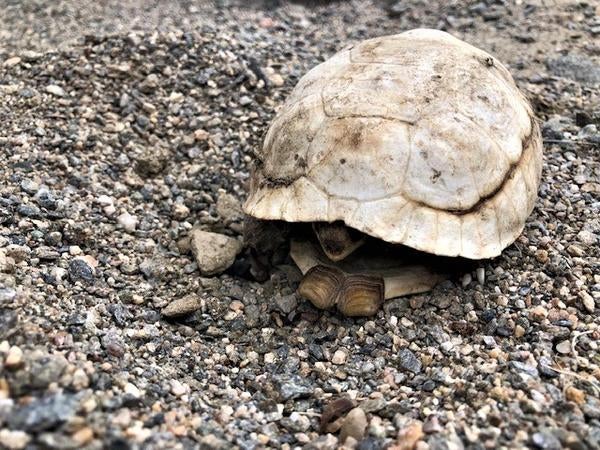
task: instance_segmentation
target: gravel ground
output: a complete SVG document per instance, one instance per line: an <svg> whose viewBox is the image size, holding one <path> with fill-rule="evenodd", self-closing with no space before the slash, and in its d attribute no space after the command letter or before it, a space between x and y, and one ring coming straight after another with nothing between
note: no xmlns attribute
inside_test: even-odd
<svg viewBox="0 0 600 450"><path fill-rule="evenodd" d="M0 448L114 448L300 448L419 449L600 449L600 276L599 269L600 205L600 6L594 1L368 1L287 3L282 1L255 2L249 8L226 2L58 2L4 0L0 5L0 363ZM522 236L497 259L482 262L472 273L443 284L431 293L393 300L375 318L354 320L316 310L293 294L300 274L288 260L264 284L250 280L244 252L239 253L243 218L240 210L252 155L276 109L303 73L352 41L422 26L442 28L500 57L535 105L545 140L545 162L539 201ZM206 260L197 249L219 240L224 252Z"/></svg>

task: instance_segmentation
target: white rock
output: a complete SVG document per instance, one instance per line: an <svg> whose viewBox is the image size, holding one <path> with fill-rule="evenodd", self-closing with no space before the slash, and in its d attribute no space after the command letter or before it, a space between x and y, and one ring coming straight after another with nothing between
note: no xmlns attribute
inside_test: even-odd
<svg viewBox="0 0 600 450"><path fill-rule="evenodd" d="M556 349L559 353L564 354L569 354L571 351L571 342L568 340L564 340L562 341L556 345Z"/></svg>
<svg viewBox="0 0 600 450"><path fill-rule="evenodd" d="M0 432L0 447L5 448L11 450L19 450L25 448L29 442L31 438L25 432L21 431L13 431L6 429L2 429Z"/></svg>
<svg viewBox="0 0 600 450"><path fill-rule="evenodd" d="M134 232L137 226L138 222L138 218L126 212L117 217L117 222L122 226L125 231L130 232Z"/></svg>
<svg viewBox="0 0 600 450"><path fill-rule="evenodd" d="M97 203L103 206L113 205L114 201L113 198L107 195L101 195L96 198Z"/></svg>
<svg viewBox="0 0 600 450"><path fill-rule="evenodd" d="M45 90L49 93L53 95L61 97L65 96L65 92L64 91L60 86L54 85L48 85Z"/></svg>
<svg viewBox="0 0 600 450"><path fill-rule="evenodd" d="M241 242L234 238L216 233L208 232L196 229L191 231L190 247L202 275L214 275L223 272L233 264L237 255L241 251L242 247Z"/></svg>
<svg viewBox="0 0 600 450"><path fill-rule="evenodd" d="M340 365L345 363L347 359L348 355L348 353L346 349L339 349L337 350L336 350L332 357L331 361L333 364Z"/></svg>
<svg viewBox="0 0 600 450"><path fill-rule="evenodd" d="M131 383L127 383L124 388L124 392L136 398L137 398L141 397L141 393L139 389L133 384Z"/></svg>
<svg viewBox="0 0 600 450"><path fill-rule="evenodd" d="M12 346L9 350L5 362L5 367L11 368L18 367L22 362L23 351L17 346Z"/></svg>
<svg viewBox="0 0 600 450"><path fill-rule="evenodd" d="M187 386L175 379L171 380L170 381L170 389L171 393L177 397L179 397L183 395L187 392Z"/></svg>
<svg viewBox="0 0 600 450"><path fill-rule="evenodd" d="M582 243L588 245L592 245L596 244L597 240L597 238L595 234L591 232L586 230L581 230L577 235L578 240Z"/></svg>
<svg viewBox="0 0 600 450"><path fill-rule="evenodd" d="M11 67L16 65L20 63L21 62L21 58L17 56L15 56L10 58L9 58L4 61L3 66L7 67Z"/></svg>

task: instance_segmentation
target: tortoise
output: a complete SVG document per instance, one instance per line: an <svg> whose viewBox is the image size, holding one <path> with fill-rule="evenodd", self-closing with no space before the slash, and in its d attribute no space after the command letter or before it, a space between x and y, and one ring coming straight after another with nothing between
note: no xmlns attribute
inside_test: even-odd
<svg viewBox="0 0 600 450"><path fill-rule="evenodd" d="M272 121L255 161L244 211L251 219L246 234L257 252L280 242L268 232L261 235L258 230L283 225L291 239L290 254L304 275L297 291L320 309L336 306L346 316L374 315L386 299L429 290L448 275L455 259L476 260L496 257L520 235L536 200L542 169L542 144L539 127L529 103L517 87L508 70L495 57L440 30L416 29L395 35L372 38L344 49L302 77ZM427 255L440 262L432 264Z"/></svg>

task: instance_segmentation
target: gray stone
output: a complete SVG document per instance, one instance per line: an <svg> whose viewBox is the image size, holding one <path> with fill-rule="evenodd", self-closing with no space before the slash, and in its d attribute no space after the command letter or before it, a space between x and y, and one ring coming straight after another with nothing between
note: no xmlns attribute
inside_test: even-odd
<svg viewBox="0 0 600 450"><path fill-rule="evenodd" d="M538 449L545 450L560 450L562 447L560 441L548 430L542 430L537 432L532 435L531 441L534 447Z"/></svg>
<svg viewBox="0 0 600 450"><path fill-rule="evenodd" d="M83 281L89 283L94 280L94 269L84 260L80 258L75 259L71 260L68 266L68 270L69 276L72 282Z"/></svg>
<svg viewBox="0 0 600 450"><path fill-rule="evenodd" d="M519 361L509 361L509 366L515 369L520 372L523 372L533 377L535 377L539 376L539 374L537 368Z"/></svg>
<svg viewBox="0 0 600 450"><path fill-rule="evenodd" d="M567 54L569 55L560 56L556 58L547 60L546 64L548 68L553 75L571 79L579 82L593 84L600 83L600 65L597 64L587 56L575 54Z"/></svg>
<svg viewBox="0 0 600 450"><path fill-rule="evenodd" d="M26 405L17 408L7 421L10 428L28 431L41 431L50 429L56 427L65 422L73 416L77 409L79 401L74 395L62 394L57 394L37 399Z"/></svg>
<svg viewBox="0 0 600 450"><path fill-rule="evenodd" d="M297 375L283 375L276 378L275 381L279 390L279 394L282 401L307 397L311 395L314 390L313 386L309 385L306 379Z"/></svg>
<svg viewBox="0 0 600 450"><path fill-rule="evenodd" d="M275 303L280 311L285 314L288 314L297 308L298 302L297 298L295 294L285 295L281 295L277 294L275 297Z"/></svg>
<svg viewBox="0 0 600 450"><path fill-rule="evenodd" d="M400 366L404 369L411 372L416 374L420 373L422 369L422 365L421 361L417 358L411 350L406 348L401 350L398 355L399 357Z"/></svg>

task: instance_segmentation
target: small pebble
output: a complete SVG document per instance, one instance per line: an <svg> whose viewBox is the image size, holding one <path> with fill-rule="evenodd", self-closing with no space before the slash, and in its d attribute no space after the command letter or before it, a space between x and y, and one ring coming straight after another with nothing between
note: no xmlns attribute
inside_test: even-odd
<svg viewBox="0 0 600 450"><path fill-rule="evenodd" d="M344 443L349 436L359 442L364 438L368 422L366 414L360 407L358 407L351 410L346 416L342 424L340 431L340 442Z"/></svg>
<svg viewBox="0 0 600 450"><path fill-rule="evenodd" d="M60 86L54 85L48 85L45 90L49 93L56 96L61 97L65 96L65 92Z"/></svg>
<svg viewBox="0 0 600 450"><path fill-rule="evenodd" d="M334 353L331 360L333 364L340 365L345 363L347 359L348 355L348 351L345 349L339 349L334 352Z"/></svg>
<svg viewBox="0 0 600 450"><path fill-rule="evenodd" d="M7 429L0 429L0 446L9 450L20 450L25 448L32 438L29 435L23 431L16 430L12 431Z"/></svg>
<svg viewBox="0 0 600 450"><path fill-rule="evenodd" d="M131 233L135 231L138 223L138 218L126 212L117 217L117 221L123 228L127 232Z"/></svg>
<svg viewBox="0 0 600 450"><path fill-rule="evenodd" d="M167 317L176 317L185 315L193 313L201 308L201 301L199 297L195 294L191 294L179 299L175 300L169 303L166 307L162 309L161 313Z"/></svg>
<svg viewBox="0 0 600 450"><path fill-rule="evenodd" d="M14 369L20 366L23 362L23 352L20 347L12 346L9 350L4 363L6 367L10 369Z"/></svg>
<svg viewBox="0 0 600 450"><path fill-rule="evenodd" d="M556 350L561 354L566 355L571 353L571 342L568 340L563 340L556 345Z"/></svg>
<svg viewBox="0 0 600 450"><path fill-rule="evenodd" d="M581 291L580 293L579 291L579 296L581 299L584 307L589 313L593 313L595 310L595 303L594 298L585 291Z"/></svg>

